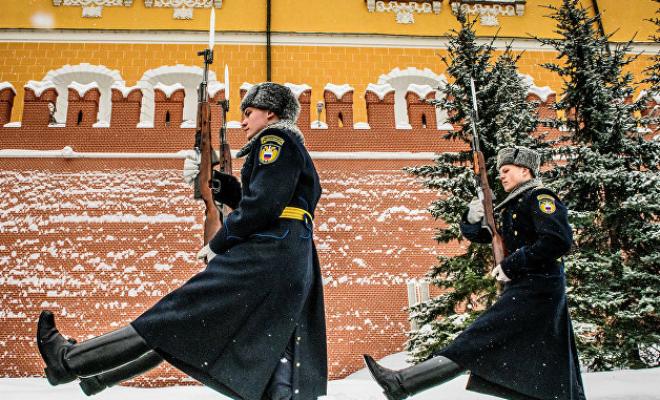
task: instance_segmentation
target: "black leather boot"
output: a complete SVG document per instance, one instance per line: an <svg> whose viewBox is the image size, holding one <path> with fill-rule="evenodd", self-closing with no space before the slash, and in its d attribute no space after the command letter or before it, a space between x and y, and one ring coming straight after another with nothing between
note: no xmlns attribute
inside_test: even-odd
<svg viewBox="0 0 660 400"><path fill-rule="evenodd" d="M80 378L80 387L87 396L91 396L97 394L105 389L143 374L156 367L165 360L153 350L146 353L137 359L112 370L87 378Z"/></svg>
<svg viewBox="0 0 660 400"><path fill-rule="evenodd" d="M40 354L46 365L45 372L47 378L49 382L53 386L70 382L76 379L76 376L69 371L63 364L63 358L65 353L74 346L76 340L67 340L61 335L55 326L54 317L51 311L46 310L41 313L38 321L37 334L37 343Z"/></svg>
<svg viewBox="0 0 660 400"><path fill-rule="evenodd" d="M465 372L464 368L447 358L442 356L438 356L399 371L394 371L383 367L376 363L370 355L363 355L365 362L373 378L383 388L384 393L388 400L402 400L430 388L446 382Z"/></svg>
<svg viewBox="0 0 660 400"><path fill-rule="evenodd" d="M80 377L90 377L106 372L135 360L151 350L149 346L130 325L109 333L88 340L78 344L74 344L64 338L55 327L54 317L51 311L43 311L40 315L37 332L37 341L40 353L46 364L46 375L51 386L70 382Z"/></svg>

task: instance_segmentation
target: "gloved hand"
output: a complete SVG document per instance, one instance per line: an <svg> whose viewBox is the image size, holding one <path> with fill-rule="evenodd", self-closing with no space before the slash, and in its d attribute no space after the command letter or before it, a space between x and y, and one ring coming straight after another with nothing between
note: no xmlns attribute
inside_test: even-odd
<svg viewBox="0 0 660 400"><path fill-rule="evenodd" d="M193 184L194 180L195 180L199 173L199 166L201 162L201 155L196 151L189 151L185 158L184 163L183 177L185 181L189 184ZM212 149L211 150L212 165L217 165L219 162L217 153Z"/></svg>
<svg viewBox="0 0 660 400"><path fill-rule="evenodd" d="M469 209L467 217L468 223L475 224L481 221L485 214L484 208L483 206L483 202L477 198L474 198L469 205Z"/></svg>
<svg viewBox="0 0 660 400"><path fill-rule="evenodd" d="M199 166L201 162L201 158L200 154L194 151L189 151L184 161L183 177L184 181L189 184L193 184L195 180L199 173Z"/></svg>
<svg viewBox="0 0 660 400"><path fill-rule="evenodd" d="M233 209L237 208L238 204L242 197L241 185L237 178L230 174L214 169L212 182L213 186L212 190L214 202L225 204Z"/></svg>
<svg viewBox="0 0 660 400"><path fill-rule="evenodd" d="M202 261L206 260L207 263L211 261L216 255L216 253L215 253L211 250L209 245L206 245L199 251L197 255L197 259Z"/></svg>
<svg viewBox="0 0 660 400"><path fill-rule="evenodd" d="M506 275L499 264L491 271L491 276L496 278L495 279L498 281L505 282L511 281L510 280Z"/></svg>

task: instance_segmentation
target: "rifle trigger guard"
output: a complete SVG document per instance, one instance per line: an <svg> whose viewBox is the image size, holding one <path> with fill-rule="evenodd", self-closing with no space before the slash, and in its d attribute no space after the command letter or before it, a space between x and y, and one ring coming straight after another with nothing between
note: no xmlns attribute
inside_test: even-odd
<svg viewBox="0 0 660 400"><path fill-rule="evenodd" d="M213 193L214 194L216 195L220 193L221 189L221 181L218 179L213 179L213 177L210 181L210 186Z"/></svg>

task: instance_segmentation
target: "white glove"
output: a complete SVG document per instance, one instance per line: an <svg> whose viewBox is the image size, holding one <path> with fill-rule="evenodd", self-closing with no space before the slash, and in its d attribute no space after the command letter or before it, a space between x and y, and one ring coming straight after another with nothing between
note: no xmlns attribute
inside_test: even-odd
<svg viewBox="0 0 660 400"><path fill-rule="evenodd" d="M199 166L201 162L201 158L199 153L192 151L187 154L184 162L183 177L184 181L192 185L199 173Z"/></svg>
<svg viewBox="0 0 660 400"><path fill-rule="evenodd" d="M216 253L215 253L211 250L209 245L206 245L199 251L197 255L197 259L202 261L206 259L207 263L211 261L216 255Z"/></svg>
<svg viewBox="0 0 660 400"><path fill-rule="evenodd" d="M506 282L510 281L510 280L506 275L499 264L492 270L491 274L497 281Z"/></svg>
<svg viewBox="0 0 660 400"><path fill-rule="evenodd" d="M483 206L483 202L477 198L474 198L469 205L469 209L467 217L468 223L475 224L481 221L485 214L484 208Z"/></svg>

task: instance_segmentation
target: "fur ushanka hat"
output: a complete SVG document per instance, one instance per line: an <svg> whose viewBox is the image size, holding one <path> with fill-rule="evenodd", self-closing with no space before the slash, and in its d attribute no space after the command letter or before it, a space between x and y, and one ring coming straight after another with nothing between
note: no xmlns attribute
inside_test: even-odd
<svg viewBox="0 0 660 400"><path fill-rule="evenodd" d="M537 177L540 169L540 157L539 153L526 147L518 146L513 148L503 148L498 152L497 161L497 166L498 170L504 165L515 165L529 169L533 177Z"/></svg>
<svg viewBox="0 0 660 400"><path fill-rule="evenodd" d="M247 107L253 107L274 112L280 119L289 120L295 123L300 112L300 104L289 88L279 84L271 82L264 82L252 86L246 93L241 103L240 108L243 113Z"/></svg>

